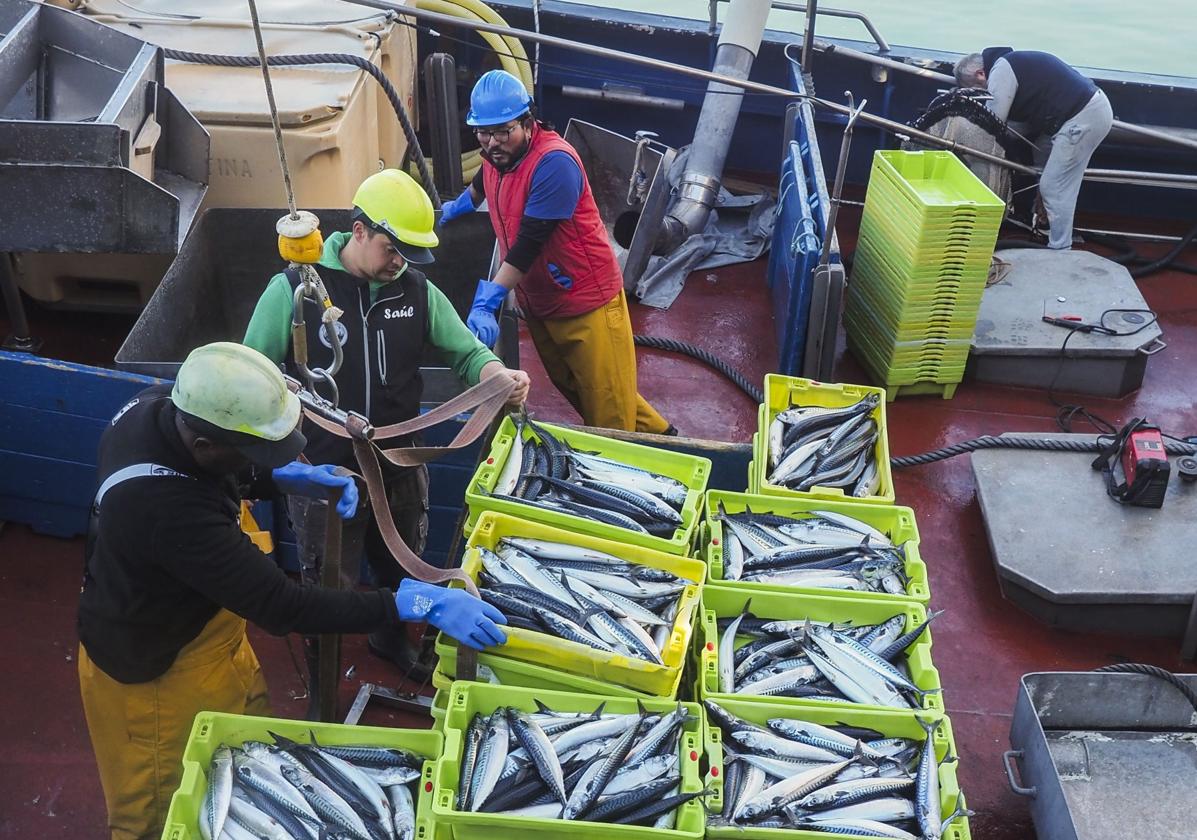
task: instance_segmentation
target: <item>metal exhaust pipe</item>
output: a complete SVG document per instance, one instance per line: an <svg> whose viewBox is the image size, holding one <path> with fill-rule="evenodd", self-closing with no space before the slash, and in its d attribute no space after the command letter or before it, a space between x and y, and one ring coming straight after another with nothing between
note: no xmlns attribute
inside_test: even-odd
<svg viewBox="0 0 1197 840"><path fill-rule="evenodd" d="M709 83L697 125L686 168L678 184L677 197L665 216L654 250L656 254L669 254L690 236L703 230L718 197L722 172L743 100L743 88L713 80ZM713 72L733 79L747 80L761 43L771 0L732 0L718 43Z"/></svg>

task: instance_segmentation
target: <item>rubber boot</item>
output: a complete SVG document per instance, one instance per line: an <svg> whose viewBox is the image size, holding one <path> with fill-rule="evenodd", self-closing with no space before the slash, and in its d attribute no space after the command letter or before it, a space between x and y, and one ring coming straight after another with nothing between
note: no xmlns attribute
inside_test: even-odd
<svg viewBox="0 0 1197 840"><path fill-rule="evenodd" d="M413 643L408 634L406 625L398 624L385 627L370 634L367 641L370 652L393 663L405 674L407 679L422 684L431 678L431 670L429 665L430 657L425 655L424 646Z"/></svg>

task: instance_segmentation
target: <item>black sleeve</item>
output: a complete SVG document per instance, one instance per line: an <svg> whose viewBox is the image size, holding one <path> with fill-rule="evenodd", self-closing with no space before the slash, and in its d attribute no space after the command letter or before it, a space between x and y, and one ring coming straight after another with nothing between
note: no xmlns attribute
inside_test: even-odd
<svg viewBox="0 0 1197 840"><path fill-rule="evenodd" d="M485 193L483 173L482 167L480 165L470 185L473 191L477 196L484 197Z"/></svg>
<svg viewBox="0 0 1197 840"><path fill-rule="evenodd" d="M277 635L288 633L368 633L398 618L392 594L387 590L365 592L300 585L290 579L267 555L263 554L228 516L215 492L199 494L184 486L171 492L184 494L187 499L160 499L161 510L187 510L187 516L158 516L152 528L150 547L157 562L174 576L219 605Z"/></svg>
<svg viewBox="0 0 1197 840"><path fill-rule="evenodd" d="M524 216L521 221L516 240L504 260L522 272L527 272L542 251L545 244L562 220L558 219L542 219Z"/></svg>

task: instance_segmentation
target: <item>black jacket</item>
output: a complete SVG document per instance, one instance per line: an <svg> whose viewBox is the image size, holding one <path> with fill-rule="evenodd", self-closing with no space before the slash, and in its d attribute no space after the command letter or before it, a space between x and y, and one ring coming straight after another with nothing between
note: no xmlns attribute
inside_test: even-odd
<svg viewBox="0 0 1197 840"><path fill-rule="evenodd" d="M348 273L323 266L315 266L333 303L344 311L336 329L344 355L343 365L335 377L339 394L338 408L363 414L378 428L418 416L423 387L419 363L428 331L428 294L426 277L410 264L398 280L382 287L377 300L371 302L369 286ZM303 429L309 440L304 452L311 464L329 463L358 469L351 442L309 423ZM305 297L304 310L310 367L330 368L334 355L321 324L321 308ZM285 363L288 374L302 381L290 348ZM298 272L286 272L293 292L301 281ZM412 445L412 439L393 439L387 446ZM327 396L327 388L317 388Z"/></svg>
<svg viewBox="0 0 1197 840"><path fill-rule="evenodd" d="M169 397L169 384L146 389L116 417L101 438L98 475L100 482L126 465L156 463L190 477L154 475L132 479L113 486L103 498L79 604L78 631L89 656L106 674L123 683L147 682L168 671L178 654L222 607L278 635L288 633L369 632L398 617L391 592L336 591L296 584L241 531L239 522L241 493L236 477L204 474L184 446L175 426L176 411Z"/></svg>
<svg viewBox="0 0 1197 840"><path fill-rule="evenodd" d="M1092 80L1083 75L1054 55L1038 51L1013 50L1009 47L989 47L982 52L983 68L988 75L996 61L1004 59L1009 63L1018 81L1018 88L1006 121L1029 123L1038 135L1054 135L1062 125L1081 111L1098 90Z"/></svg>

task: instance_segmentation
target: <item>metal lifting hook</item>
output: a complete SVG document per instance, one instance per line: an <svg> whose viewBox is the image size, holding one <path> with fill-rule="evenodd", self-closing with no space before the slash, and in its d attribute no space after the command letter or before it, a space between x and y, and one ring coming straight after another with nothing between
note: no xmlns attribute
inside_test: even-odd
<svg viewBox="0 0 1197 840"><path fill-rule="evenodd" d="M339 403L339 391L334 379L343 364L343 348L337 336L336 323L343 311L333 305L319 276L311 265L293 263L291 267L299 271L302 281L296 288L293 298L292 336L293 352L297 367L304 378L308 389L317 393L317 380L323 381L331 392L331 402L334 407ZM306 327L303 305L305 299L311 300L322 307L322 328L325 338L333 353L333 362L329 368L309 368Z"/></svg>

